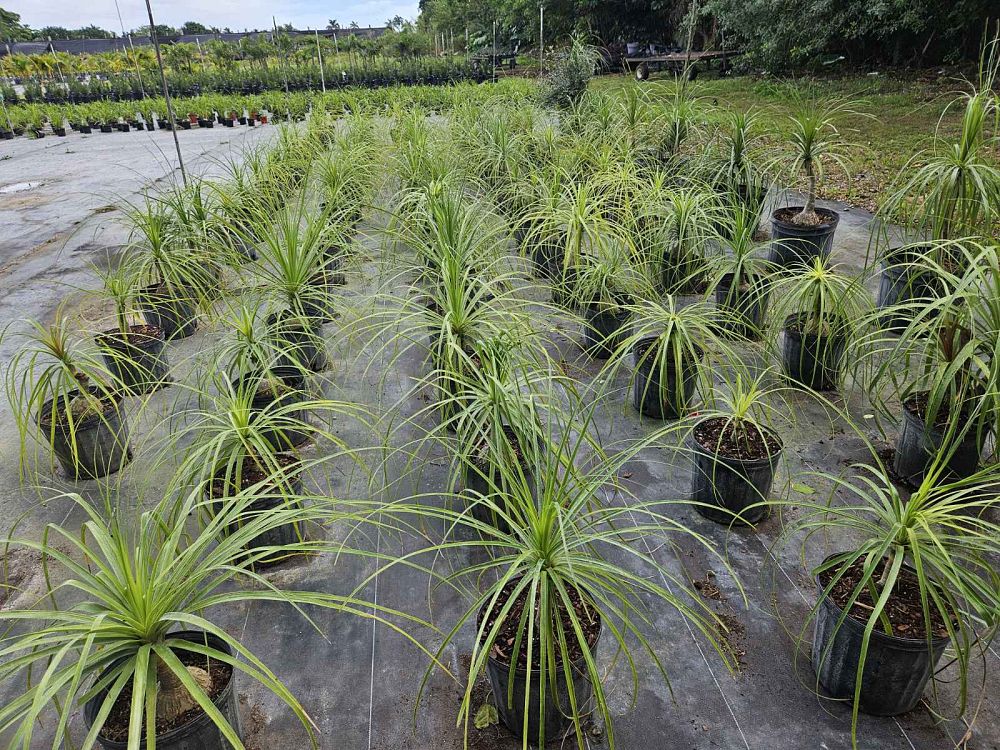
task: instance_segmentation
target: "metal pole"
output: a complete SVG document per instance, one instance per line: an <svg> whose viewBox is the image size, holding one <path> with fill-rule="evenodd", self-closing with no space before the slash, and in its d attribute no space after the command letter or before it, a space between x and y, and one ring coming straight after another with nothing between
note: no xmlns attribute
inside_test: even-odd
<svg viewBox="0 0 1000 750"><path fill-rule="evenodd" d="M321 48L319 39L318 30L315 31L315 36L321 76L322 89L323 93L326 93L325 76L323 65L323 61Z"/></svg>
<svg viewBox="0 0 1000 750"><path fill-rule="evenodd" d="M169 120L173 137L183 184L187 188L187 179L177 133L177 122L175 117L162 61L159 42L152 10L150 0L145 0L149 20L151 36L155 51Z"/></svg>
<svg viewBox="0 0 1000 750"><path fill-rule="evenodd" d="M539 48L539 78L543 75L544 71L544 5L540 3L540 25Z"/></svg>
<svg viewBox="0 0 1000 750"><path fill-rule="evenodd" d="M493 53L492 64L493 62L492 71L492 82L495 83L496 81L496 60L497 56L496 35L496 31L497 23L495 19L493 22Z"/></svg>
<svg viewBox="0 0 1000 750"><path fill-rule="evenodd" d="M62 83L66 86L65 77L61 71L61 67L55 50L52 46L52 40L50 35L48 39L49 44L51 53L53 54L53 58L55 63Z"/></svg>
<svg viewBox="0 0 1000 750"><path fill-rule="evenodd" d="M333 37L335 44L335 52L338 57L339 57L339 49L338 36L336 31L335 29L333 36Z"/></svg>
<svg viewBox="0 0 1000 750"><path fill-rule="evenodd" d="M203 72L205 68L205 58L203 49L200 43L200 39L196 36L196 44L198 49L199 55L201 62Z"/></svg>

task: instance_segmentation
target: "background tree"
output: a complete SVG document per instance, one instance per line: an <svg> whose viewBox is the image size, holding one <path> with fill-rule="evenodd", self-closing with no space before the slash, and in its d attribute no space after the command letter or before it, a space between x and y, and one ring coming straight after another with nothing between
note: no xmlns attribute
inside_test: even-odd
<svg viewBox="0 0 1000 750"><path fill-rule="evenodd" d="M195 21L187 21L180 28L181 33L185 35L202 34L211 33L211 30L207 27L200 23Z"/></svg>
<svg viewBox="0 0 1000 750"><path fill-rule="evenodd" d="M329 19L326 28L329 30L340 30L340 23L335 19Z"/></svg>
<svg viewBox="0 0 1000 750"><path fill-rule="evenodd" d="M23 41L31 39L31 30L20 22L20 15L0 7L0 39L14 41Z"/></svg>

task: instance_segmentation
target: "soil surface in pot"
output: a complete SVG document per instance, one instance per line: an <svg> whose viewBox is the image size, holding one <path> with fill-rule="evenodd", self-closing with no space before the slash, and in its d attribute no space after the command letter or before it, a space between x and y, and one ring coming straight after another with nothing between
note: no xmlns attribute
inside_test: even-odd
<svg viewBox="0 0 1000 750"><path fill-rule="evenodd" d="M255 461L248 459L242 465L240 490L244 490L272 477L273 473L270 469L261 466ZM221 477L215 477L211 485L211 493L213 498L225 497L227 492L225 479ZM296 463L298 459L294 456L289 454L277 454L274 458L281 468L286 469ZM289 482L290 477L286 476Z"/></svg>
<svg viewBox="0 0 1000 750"><path fill-rule="evenodd" d="M124 337L118 328L112 329L103 332L102 336L108 338L113 338L120 341L125 340L130 344L140 344L145 342L152 338L162 338L163 334L162 330L156 326L145 324L130 325Z"/></svg>
<svg viewBox="0 0 1000 750"><path fill-rule="evenodd" d="M99 734L106 739L117 742L127 742L132 696L132 682L128 681L117 699L104 725ZM233 668L226 663L209 659L208 670L211 680L209 696L213 701L232 679ZM179 715L168 721L157 720L156 727L157 737L171 730L184 725L197 718L203 711L196 707ZM204 668L206 657L195 653L179 650L174 653L184 665Z"/></svg>
<svg viewBox="0 0 1000 750"><path fill-rule="evenodd" d="M491 656L504 664L510 664L521 618L527 599L527 590L518 596L501 626L491 652ZM588 609L578 591L570 587L568 593L587 642L588 648L593 649L600 632L600 622L596 612ZM559 615L566 638L570 662L575 663L584 656L568 613L565 608L559 607ZM505 586L494 609L487 618L486 633L493 627L505 601L509 599L517 583L513 581ZM523 638L517 658L517 665L522 668L527 668L527 641ZM538 655L541 648L536 624L532 654L534 669L538 667ZM556 652L557 665L562 663L561 655L557 647Z"/></svg>
<svg viewBox="0 0 1000 750"><path fill-rule="evenodd" d="M790 322L784 327L788 331L804 335L830 336L844 329L840 322L826 318L818 321L809 316L804 315Z"/></svg>
<svg viewBox="0 0 1000 750"><path fill-rule="evenodd" d="M927 634L920 598L920 590L917 577L912 571L902 568L899 573L895 589L890 596L884 610L891 624L895 636L903 638L920 639L926 638ZM841 610L845 609L863 575L864 561L860 560L849 568L830 592L831 599ZM867 624L875 603L867 587L855 601L849 612L850 617L861 624ZM939 611L929 602L929 614L933 638L947 637L946 624ZM825 588L833 578L836 570L832 569L819 574L820 583ZM881 577L886 561L882 560L872 577L875 582ZM875 629L884 632L879 623Z"/></svg>
<svg viewBox="0 0 1000 750"><path fill-rule="evenodd" d="M256 396L263 397L267 397L275 400L287 394L295 391L295 389L277 378L263 378L258 385L255 392Z"/></svg>
<svg viewBox="0 0 1000 750"><path fill-rule="evenodd" d="M820 219L820 223L813 225L795 225L793 220L796 215L800 213L802 207L785 207L775 211L773 215L778 221L808 229L816 229L825 228L833 225L833 218L827 214L821 209L817 208L816 211Z"/></svg>
<svg viewBox="0 0 1000 750"><path fill-rule="evenodd" d="M781 442L772 434L749 422L738 422L734 424L727 424L728 420L724 416L705 420L694 427L694 437L700 446L709 452L727 458L742 460L757 460L776 455L782 448Z"/></svg>
<svg viewBox="0 0 1000 750"><path fill-rule="evenodd" d="M929 399L929 394L926 392L918 392L903 400L903 407L913 415L926 423L926 418L928 413ZM942 429L947 427L950 419L950 411L948 403L941 403L935 416L934 426ZM966 408L962 416L968 418L968 411Z"/></svg>
<svg viewBox="0 0 1000 750"><path fill-rule="evenodd" d="M69 406L73 416L73 424L79 425L80 421L96 415L106 415L116 405L116 400L108 394L92 394L89 398L77 395L69 401ZM56 415L56 423L61 426L70 426L71 422L65 408L65 401L61 397L55 409ZM52 413L50 409L45 409L45 413L42 419L45 426L51 425L49 418Z"/></svg>
<svg viewBox="0 0 1000 750"><path fill-rule="evenodd" d="M470 454L469 459L476 467L485 473L490 467L493 462L490 457L490 448L485 438L476 446ZM506 441L512 450L514 456L520 465L524 467L524 455L514 430L509 426L504 425L503 430Z"/></svg>

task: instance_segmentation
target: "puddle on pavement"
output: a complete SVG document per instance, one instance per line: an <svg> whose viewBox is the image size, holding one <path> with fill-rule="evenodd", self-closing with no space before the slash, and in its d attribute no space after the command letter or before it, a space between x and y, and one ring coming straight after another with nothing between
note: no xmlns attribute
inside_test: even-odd
<svg viewBox="0 0 1000 750"><path fill-rule="evenodd" d="M23 192L35 188L43 183L38 182L20 182L0 187L0 194L7 194Z"/></svg>

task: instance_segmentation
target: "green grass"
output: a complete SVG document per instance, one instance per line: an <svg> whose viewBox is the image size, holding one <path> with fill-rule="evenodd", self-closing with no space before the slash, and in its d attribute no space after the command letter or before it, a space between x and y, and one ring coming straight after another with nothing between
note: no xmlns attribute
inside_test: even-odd
<svg viewBox="0 0 1000 750"><path fill-rule="evenodd" d="M823 80L803 79L782 81L752 77L699 80L691 84L693 92L703 101L709 120L717 120L727 111L755 107L762 112L764 125L773 132L776 142L788 132L788 119L802 95L857 100L858 115L847 118L841 123L845 136L859 147L850 164L851 175L831 174L820 190L821 197L840 201L870 210L875 209L888 184L914 154L928 147L936 130L945 137L957 134L961 110L945 111L957 91L965 88L961 80L953 78L905 79L883 76L871 76ZM629 86L639 86L654 98L666 100L673 90L674 80L671 74L657 74L641 85L625 75L608 75L593 79L592 88L598 91L615 92Z"/></svg>

